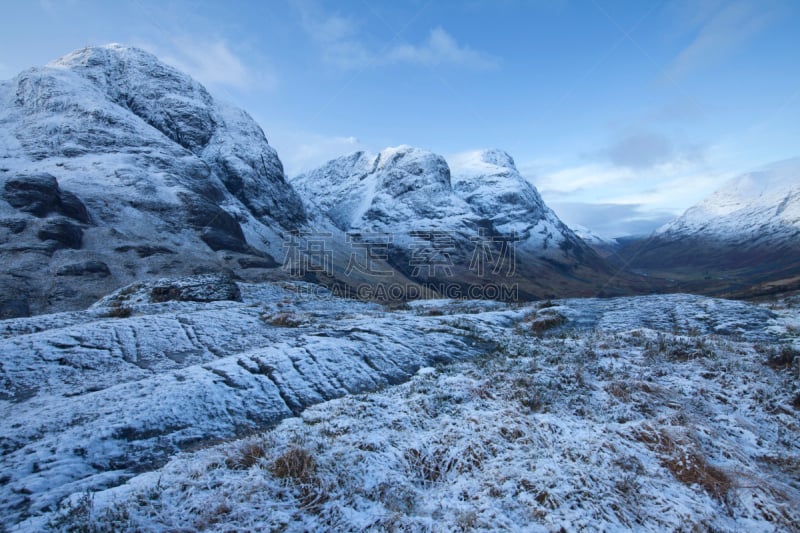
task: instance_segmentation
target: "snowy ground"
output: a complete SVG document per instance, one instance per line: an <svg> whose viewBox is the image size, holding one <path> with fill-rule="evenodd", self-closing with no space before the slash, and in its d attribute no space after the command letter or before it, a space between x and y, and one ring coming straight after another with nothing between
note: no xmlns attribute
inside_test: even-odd
<svg viewBox="0 0 800 533"><path fill-rule="evenodd" d="M793 531L800 522L800 374L791 359L800 351L800 305L792 299L768 306L682 295L596 300L570 300L519 307L489 302L418 302L401 311L305 293L304 285L242 285L242 302L134 304L129 318L103 318L105 309L0 323L5 398L1 405L3 519L10 529L186 531L335 530L619 530ZM129 339L127 355L113 356L123 338ZM190 323L194 338L169 328ZM85 340L66 349L64 339L78 336ZM102 358L85 346L105 346ZM266 360L272 372L252 372ZM48 385L35 388L37 375ZM62 365L58 357L79 363Z"/></svg>

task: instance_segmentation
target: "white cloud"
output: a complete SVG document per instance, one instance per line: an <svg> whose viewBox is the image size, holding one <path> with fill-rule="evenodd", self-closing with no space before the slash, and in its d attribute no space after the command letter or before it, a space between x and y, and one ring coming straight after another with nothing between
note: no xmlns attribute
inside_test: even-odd
<svg viewBox="0 0 800 533"><path fill-rule="evenodd" d="M582 226L590 229L594 233L604 237L611 238L632 235L646 235L676 217L674 212L643 208L640 204L602 204L571 202L555 202L549 205L557 214L561 220L571 227Z"/></svg>
<svg viewBox="0 0 800 533"><path fill-rule="evenodd" d="M595 163L563 168L543 174L532 180L543 195L562 195L580 193L598 194L602 190L608 191L613 187L627 184L635 180L636 176L630 169L622 168Z"/></svg>
<svg viewBox="0 0 800 533"><path fill-rule="evenodd" d="M776 15L775 6L767 3L748 0L741 0L736 2L724 4L719 8L716 3L706 4L712 7L705 10L702 17L705 21L697 34L690 44L679 53L665 71L666 75L676 80L692 71L696 70L722 59L747 40L761 32Z"/></svg>
<svg viewBox="0 0 800 533"><path fill-rule="evenodd" d="M357 22L351 18L336 14L325 13L314 2L302 1L294 4L300 15L302 25L306 32L319 47L325 61L338 67L346 69L361 68L374 62L374 56L357 37Z"/></svg>
<svg viewBox="0 0 800 533"><path fill-rule="evenodd" d="M602 235L611 236L648 233L668 220L683 213L687 208L705 198L729 178L731 174L710 170L704 165L691 166L681 163L670 163L644 171L602 163L594 163L553 170L531 180L536 185L545 201L568 223L580 224Z"/></svg>
<svg viewBox="0 0 800 533"><path fill-rule="evenodd" d="M4 80L9 79L15 75L16 74L12 72L11 68L6 65L2 63L0 63L0 80Z"/></svg>
<svg viewBox="0 0 800 533"><path fill-rule="evenodd" d="M317 4L310 1L303 1L295 4L300 16L303 27L307 33L318 46L325 61L342 69L355 69L401 63L425 66L449 65L477 69L496 68L499 64L499 59L461 44L443 28L438 26L430 31L425 41L418 44L403 43L390 46L385 42L380 44L382 49L369 46L359 35L360 25L356 19L337 13L326 13Z"/></svg>
<svg viewBox="0 0 800 533"><path fill-rule="evenodd" d="M427 66L435 66L445 64L477 69L489 69L499 67L498 59L489 55L459 44L454 38L441 27L435 27L430 33L427 40L422 45L414 45L404 44L393 47L386 54L384 60L390 62L417 64Z"/></svg>
<svg viewBox="0 0 800 533"><path fill-rule="evenodd" d="M244 60L235 54L224 40L197 40L185 37L173 39L167 47L148 45L143 46L158 56L163 61L190 75L205 85L220 87L230 87L239 89L270 88L274 87L277 81L273 73L265 70L255 71L246 64Z"/></svg>
<svg viewBox="0 0 800 533"><path fill-rule="evenodd" d="M549 202L578 202L590 204L637 204L643 209L656 210L662 214L666 211L678 214L705 197L730 177L730 173L716 171L703 164L691 164L679 161L666 164L643 171L601 163L594 163L558 169L543 174L531 180L537 187L545 200Z"/></svg>
<svg viewBox="0 0 800 533"><path fill-rule="evenodd" d="M368 150L372 149L354 136L326 136L313 133L294 131L273 131L270 136L270 142L278 151L287 176L293 177L301 173L318 167L332 159L361 150Z"/></svg>

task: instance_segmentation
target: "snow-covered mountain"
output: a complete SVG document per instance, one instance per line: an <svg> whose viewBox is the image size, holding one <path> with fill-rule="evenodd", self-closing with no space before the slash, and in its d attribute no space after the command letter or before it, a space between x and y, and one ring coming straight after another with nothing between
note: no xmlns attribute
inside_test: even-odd
<svg viewBox="0 0 800 533"><path fill-rule="evenodd" d="M800 234L800 157L772 164L756 171L744 174L729 181L708 197L685 212L682 216L658 229L655 233L662 237L696 235L702 235L736 243L775 241L797 238Z"/></svg>
<svg viewBox="0 0 800 533"><path fill-rule="evenodd" d="M588 227L578 224L572 224L570 227L578 237L591 246L600 246L613 247L618 245L618 241L614 238L610 238L600 235Z"/></svg>
<svg viewBox="0 0 800 533"><path fill-rule="evenodd" d="M143 277L229 269L244 275L251 269L276 265L273 256L282 252L280 235L303 224L307 217L300 200L286 181L281 162L259 126L243 111L216 101L203 86L144 51L116 44L77 50L45 66L24 71L11 80L0 82L0 213L0 258L5 266L0 278L0 315L7 316L85 305L113 288Z"/></svg>
<svg viewBox="0 0 800 533"><path fill-rule="evenodd" d="M763 282L796 277L800 266L800 157L775 163L732 179L703 201L687 210L682 216L660 228L649 238L633 245L625 253L632 257L631 266L643 268L680 268L706 272L713 276L714 271L739 271L742 277L736 283L743 287L754 282Z"/></svg>
<svg viewBox="0 0 800 533"><path fill-rule="evenodd" d="M429 229L473 233L481 229L508 236L515 233L524 247L541 255L569 260L568 250L582 246L577 238L544 203L534 186L520 176L511 157L501 150L493 149L474 152L458 158L453 169L443 157L425 150L405 145L386 149L377 154L358 152L329 162L320 168L293 178L291 182L310 204L319 207L342 231L361 230L389 232L401 237L411 231Z"/></svg>
<svg viewBox="0 0 800 533"><path fill-rule="evenodd" d="M458 156L452 168L443 157L429 151L404 145L386 149L377 154L359 152L333 160L319 168L292 178L291 183L306 201L308 211L320 211L342 232L390 234L393 246L389 260L393 267L416 280L414 247L427 246L444 258L428 272L430 278L473 284L487 279L485 270L478 272L475 267L484 251L488 269L495 269L501 260L515 263L511 281L530 284L522 290L532 296L545 296L552 293L556 283L572 294L591 293L597 278L606 274L604 262L546 206L535 188L520 175L509 155L497 149L480 151ZM507 271L505 265L493 272Z"/></svg>
<svg viewBox="0 0 800 533"><path fill-rule="evenodd" d="M477 214L490 220L496 231L502 234L517 233L522 249L544 256L567 261L574 260L576 255L583 257L586 251L584 246L571 229L566 226L544 202L535 187L520 175L511 156L502 150L491 149L459 155L453 163L453 191L470 205Z"/></svg>

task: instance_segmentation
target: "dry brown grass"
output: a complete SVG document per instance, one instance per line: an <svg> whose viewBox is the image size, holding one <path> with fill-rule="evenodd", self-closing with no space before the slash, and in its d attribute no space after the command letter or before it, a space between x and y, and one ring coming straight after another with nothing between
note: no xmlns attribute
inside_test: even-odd
<svg viewBox="0 0 800 533"><path fill-rule="evenodd" d="M404 452L404 457L412 473L424 482L440 482L456 465L456 460L451 457L447 457L446 451L440 448L435 448L431 450L421 450L411 447Z"/></svg>
<svg viewBox="0 0 800 533"><path fill-rule="evenodd" d="M565 324L568 320L562 315L557 314L553 315L548 315L535 317L530 326L531 332L540 337L547 331Z"/></svg>
<svg viewBox="0 0 800 533"><path fill-rule="evenodd" d="M229 468L243 470L248 469L259 462L263 458L267 455L267 447L264 442L250 441L241 444L237 447L233 449L225 459L225 465Z"/></svg>
<svg viewBox="0 0 800 533"><path fill-rule="evenodd" d="M733 482L725 471L708 463L698 446L693 440L685 436L675 437L664 429L658 430L646 427L634 434L635 438L657 453L662 466L668 469L676 479L689 486L697 485L713 497L721 501L725 501L730 490L733 486Z"/></svg>
<svg viewBox="0 0 800 533"><path fill-rule="evenodd" d="M118 304L117 302L114 303L118 305L112 305L109 309L104 315L105 317L112 318L129 318L132 314L132 309L127 306Z"/></svg>
<svg viewBox="0 0 800 533"><path fill-rule="evenodd" d="M299 447L291 447L272 462L270 469L274 476L282 479L286 479L303 482L308 482L315 476L317 467L316 461L309 451Z"/></svg>
<svg viewBox="0 0 800 533"><path fill-rule="evenodd" d="M279 313L272 315L262 315L262 320L267 323L279 327L299 327L303 322L289 313Z"/></svg>
<svg viewBox="0 0 800 533"><path fill-rule="evenodd" d="M771 367L775 369L792 369L796 358L800 358L800 352L791 346L785 346L771 351L767 351L767 359L766 363Z"/></svg>

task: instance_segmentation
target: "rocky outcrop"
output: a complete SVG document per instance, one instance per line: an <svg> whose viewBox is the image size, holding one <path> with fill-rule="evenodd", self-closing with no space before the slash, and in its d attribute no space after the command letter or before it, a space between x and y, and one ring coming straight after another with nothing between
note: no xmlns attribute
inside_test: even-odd
<svg viewBox="0 0 800 533"><path fill-rule="evenodd" d="M7 267L0 275L0 285L35 312L83 307L111 289L148 277L229 271L248 279L263 279L264 269L244 268L239 260L263 262L282 253L282 236L305 225L308 219L301 200L287 182L280 160L259 126L244 111L217 102L202 85L143 51L118 44L77 50L43 67L30 69L0 84L0 258ZM103 276L74 266L105 263L108 274ZM59 284L53 284L50 275L59 272ZM16 310L27 308L10 304Z"/></svg>
<svg viewBox="0 0 800 533"><path fill-rule="evenodd" d="M55 177L47 173L14 176L6 181L3 186L2 197L9 205L22 211L38 217L44 217L52 213L58 213L83 223L89 222L88 214L85 205L75 194L61 190Z"/></svg>

